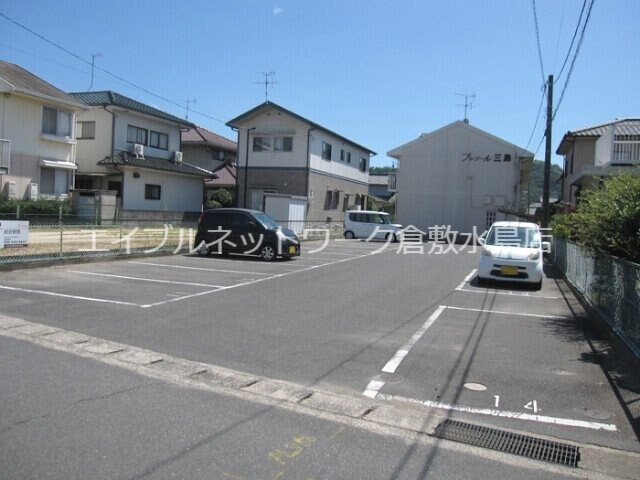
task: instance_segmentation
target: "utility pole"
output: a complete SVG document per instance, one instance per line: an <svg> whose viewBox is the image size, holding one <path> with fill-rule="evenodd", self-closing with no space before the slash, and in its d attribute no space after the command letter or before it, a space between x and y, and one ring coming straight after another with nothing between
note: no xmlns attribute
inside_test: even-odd
<svg viewBox="0 0 640 480"><path fill-rule="evenodd" d="M268 72L258 72L259 74L264 76L264 80L259 82L253 82L256 84L264 84L265 92L265 102L269 101L268 100L268 88L271 84L272 85L279 83L271 78L275 75L275 71L270 71Z"/></svg>
<svg viewBox="0 0 640 480"><path fill-rule="evenodd" d="M544 169L543 198L542 207L542 215L541 228L548 228L550 216L549 207L550 183L551 158L552 138L553 103L553 75L549 75L547 89L548 93L547 104L547 117L545 138L546 138Z"/></svg>
<svg viewBox="0 0 640 480"><path fill-rule="evenodd" d="M90 92L93 87L94 79L94 72L95 58L98 57L98 58L102 57L102 53L97 53L95 54L91 54L92 58L91 67L91 80L90 85L88 89Z"/></svg>

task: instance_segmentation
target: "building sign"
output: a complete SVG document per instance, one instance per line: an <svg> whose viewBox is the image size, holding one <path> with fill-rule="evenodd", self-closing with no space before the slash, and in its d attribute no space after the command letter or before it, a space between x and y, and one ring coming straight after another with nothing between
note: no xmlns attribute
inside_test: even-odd
<svg viewBox="0 0 640 480"><path fill-rule="evenodd" d="M0 220L0 248L9 247L19 247L28 245L29 225L29 221L10 221Z"/></svg>
<svg viewBox="0 0 640 480"><path fill-rule="evenodd" d="M462 153L462 161L476 162L480 161L485 162L511 162L511 154L499 154L499 153L492 155L486 154L488 155L474 155L471 153Z"/></svg>

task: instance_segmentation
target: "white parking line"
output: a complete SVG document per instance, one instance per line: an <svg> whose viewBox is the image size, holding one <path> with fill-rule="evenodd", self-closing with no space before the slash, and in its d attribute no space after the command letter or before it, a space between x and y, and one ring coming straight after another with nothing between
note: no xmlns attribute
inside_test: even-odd
<svg viewBox="0 0 640 480"><path fill-rule="evenodd" d="M157 283L177 285L195 286L199 287L214 288L223 288L219 285L203 284L199 283L183 282L163 280L144 278L127 276L111 274L92 272L81 271L73 270L68 270L68 272L73 273L85 275L99 276L122 279L138 281Z"/></svg>
<svg viewBox="0 0 640 480"><path fill-rule="evenodd" d="M447 306L446 308L454 310L467 311L483 313L488 313L501 314L515 316L522 316L538 318L555 319L566 319L566 316L547 315L539 314L523 313L502 311L491 310L485 309L480 309L457 307Z"/></svg>
<svg viewBox="0 0 640 480"><path fill-rule="evenodd" d="M382 371L386 373L394 373L400 364L416 343L424 334L446 308L449 308L446 306L439 306L436 310L427 320L420 329L418 329L407 343L400 349L396 353L392 359L383 367Z"/></svg>
<svg viewBox="0 0 640 480"><path fill-rule="evenodd" d="M474 290L462 288L456 288L457 291L472 293L477 293L484 294L489 293L497 295L517 296L530 298L549 299L557 299L561 297L555 296L548 296L533 294L526 292L505 291L495 290L487 290L483 289L479 290Z"/></svg>
<svg viewBox="0 0 640 480"><path fill-rule="evenodd" d="M457 291L461 291L466 283L471 280L471 279L475 274L477 271L477 269L475 269L470 272L455 290Z"/></svg>
<svg viewBox="0 0 640 480"><path fill-rule="evenodd" d="M114 300L103 299L99 298L79 296L46 291L6 286L0 285L0 289L12 291L16 291L28 293L32 293L50 296L83 300L101 303L108 303L120 305L133 306L141 306L138 304Z"/></svg>
<svg viewBox="0 0 640 480"><path fill-rule="evenodd" d="M537 415L520 412L504 411L494 409L480 408L437 402L427 400L423 401L395 395L383 394L377 394L375 398L377 399L389 401L393 400L422 405L433 408L454 411L484 415L543 423L609 431L617 431L616 424L609 424L579 420Z"/></svg>
<svg viewBox="0 0 640 480"><path fill-rule="evenodd" d="M380 389L384 386L385 382L375 380L371 380L373 381L370 381L365 390L363 393L363 395L373 399L377 398L376 397L379 393Z"/></svg>
<svg viewBox="0 0 640 480"><path fill-rule="evenodd" d="M140 305L143 308L150 308L187 299L219 292L241 287L262 282L264 281L287 276L297 273L309 271L320 268L353 260L359 258L363 258L368 256L371 254L366 254L360 256L337 260L323 264L310 266L296 271L288 271L283 273L272 275L268 277L253 280L219 288L215 290L211 290L163 301L157 302L152 304ZM137 262L129 262L133 264Z"/></svg>
<svg viewBox="0 0 640 480"><path fill-rule="evenodd" d="M274 275L271 273L257 272L243 271L229 270L204 268L200 267L193 267L178 265L163 264L157 263L147 262L129 261L128 263L141 265L154 266L169 268L183 269L192 270L213 272L228 273L234 273L248 275L262 275L267 276Z"/></svg>

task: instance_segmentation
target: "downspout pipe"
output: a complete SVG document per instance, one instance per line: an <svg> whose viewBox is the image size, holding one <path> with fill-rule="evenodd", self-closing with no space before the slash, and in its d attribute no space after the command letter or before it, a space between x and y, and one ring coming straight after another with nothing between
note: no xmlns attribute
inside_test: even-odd
<svg viewBox="0 0 640 480"><path fill-rule="evenodd" d="M310 191L310 141L311 131L315 130L315 127L310 127L307 132L307 137L306 160L306 179L305 194L308 200L309 199ZM309 204L307 208L310 208Z"/></svg>
<svg viewBox="0 0 640 480"><path fill-rule="evenodd" d="M245 170L244 180L243 203L243 207L247 209L247 199L248 177L248 172L249 150L249 139L251 131L255 130L255 127L252 127L248 129L247 128L246 137L245 163L244 171Z"/></svg>

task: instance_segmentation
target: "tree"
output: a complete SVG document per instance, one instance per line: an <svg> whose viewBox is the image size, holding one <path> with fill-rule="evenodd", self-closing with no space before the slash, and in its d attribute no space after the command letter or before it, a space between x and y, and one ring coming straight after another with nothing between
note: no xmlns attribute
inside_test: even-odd
<svg viewBox="0 0 640 480"><path fill-rule="evenodd" d="M233 196L227 189L223 188L217 188L211 195L210 199L206 203L206 208L210 209L215 208L228 207L232 206L233 202Z"/></svg>
<svg viewBox="0 0 640 480"><path fill-rule="evenodd" d="M604 180L602 187L598 190L588 190L582 193L575 213L557 218L553 221L554 235L567 236L586 246L591 248L597 252L604 252L636 262L640 262L640 176L635 176L628 173L623 173Z"/></svg>

